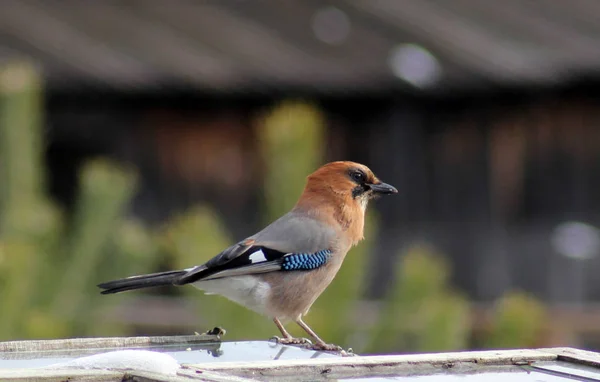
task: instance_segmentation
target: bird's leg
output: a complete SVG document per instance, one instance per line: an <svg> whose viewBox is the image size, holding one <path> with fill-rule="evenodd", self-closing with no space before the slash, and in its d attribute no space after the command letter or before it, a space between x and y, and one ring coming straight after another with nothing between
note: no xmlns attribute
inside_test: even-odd
<svg viewBox="0 0 600 382"><path fill-rule="evenodd" d="M315 341L314 345L312 346L313 350L339 351L344 351L340 346L332 344L328 344L323 341L307 324L303 322L301 318L296 319L296 323L312 337Z"/></svg>
<svg viewBox="0 0 600 382"><path fill-rule="evenodd" d="M283 338L277 337L278 336L273 337L277 343L282 344L311 344L311 341L305 338L295 338L285 329L283 325L276 316L273 320L275 324L283 335Z"/></svg>

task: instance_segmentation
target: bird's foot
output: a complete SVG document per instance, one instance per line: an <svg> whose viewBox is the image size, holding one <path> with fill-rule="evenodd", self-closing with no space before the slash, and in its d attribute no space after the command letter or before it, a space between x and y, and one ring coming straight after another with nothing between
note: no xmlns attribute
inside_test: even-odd
<svg viewBox="0 0 600 382"><path fill-rule="evenodd" d="M322 351L330 351L339 352L343 351L343 348L337 345L333 344L328 344L324 342L318 342L311 346L313 350Z"/></svg>
<svg viewBox="0 0 600 382"><path fill-rule="evenodd" d="M346 350L339 346L334 344L329 344L322 342L324 343L316 343L312 345L311 349L317 351L323 351L334 352L342 356L343 357L349 357L356 356L353 351L351 347L347 350Z"/></svg>
<svg viewBox="0 0 600 382"><path fill-rule="evenodd" d="M279 344L286 345L312 345L312 343L309 339L305 338L285 337L282 338L277 336L275 336L271 338L271 340Z"/></svg>

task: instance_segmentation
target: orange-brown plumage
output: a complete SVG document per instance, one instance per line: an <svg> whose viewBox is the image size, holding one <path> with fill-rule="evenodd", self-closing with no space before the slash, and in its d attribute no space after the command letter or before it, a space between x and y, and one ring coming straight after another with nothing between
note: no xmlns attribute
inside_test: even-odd
<svg viewBox="0 0 600 382"><path fill-rule="evenodd" d="M353 197L352 191L357 185L349 176L349 172L354 169L360 169L365 173L367 182L374 184L381 183L368 167L358 163L347 161L339 161L326 164L308 176L305 188L294 209L300 209L316 215L332 224L339 226L352 245L355 245L364 238L364 218L367 201L376 194L371 193L357 198Z"/></svg>

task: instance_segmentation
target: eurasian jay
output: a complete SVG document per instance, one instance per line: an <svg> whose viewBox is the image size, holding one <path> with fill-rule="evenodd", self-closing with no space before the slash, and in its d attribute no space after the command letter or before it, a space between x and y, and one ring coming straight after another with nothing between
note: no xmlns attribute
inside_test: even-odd
<svg viewBox="0 0 600 382"><path fill-rule="evenodd" d="M365 212L369 200L379 195L397 193L396 188L380 181L367 166L353 162L339 161L325 164L309 176L303 192L293 209L257 233L226 249L204 264L187 269L135 276L99 284L103 294L166 285L183 285L190 284L208 293L221 295L248 308L271 318L284 337L276 339L283 344L299 344L311 342L305 339L292 337L283 326L282 320L293 320L314 339L313 348L323 350L341 350L338 346L325 343L302 319L317 298L331 282L340 268L347 252L363 238Z"/></svg>

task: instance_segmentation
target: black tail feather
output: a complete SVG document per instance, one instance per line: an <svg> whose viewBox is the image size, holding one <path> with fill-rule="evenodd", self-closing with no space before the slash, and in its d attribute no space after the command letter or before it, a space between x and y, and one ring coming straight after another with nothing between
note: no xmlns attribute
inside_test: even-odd
<svg viewBox="0 0 600 382"><path fill-rule="evenodd" d="M179 271L171 271L130 277L122 279L102 283L97 286L104 290L100 293L105 294L112 294L130 290L169 285L173 285L178 278L187 273L187 271L181 270Z"/></svg>

